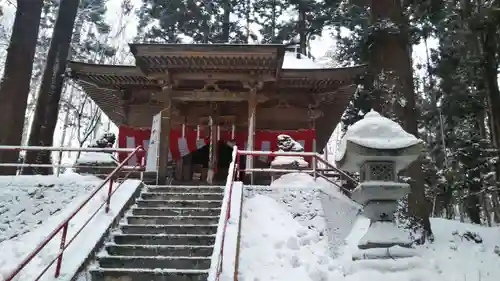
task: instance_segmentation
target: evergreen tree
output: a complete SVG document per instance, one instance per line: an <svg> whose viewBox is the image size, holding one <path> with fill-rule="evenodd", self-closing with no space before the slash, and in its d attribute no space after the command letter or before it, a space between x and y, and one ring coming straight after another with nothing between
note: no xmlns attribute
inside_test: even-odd
<svg viewBox="0 0 500 281"><path fill-rule="evenodd" d="M231 21L231 15L237 15L236 11L241 11L240 7L245 5L245 2L230 0L206 1L181 1L177 0L173 1L161 2L150 0L142 0L142 5L137 13L139 20L139 34L136 40L142 42L167 43L181 43L183 38L187 37L191 38L193 42L202 43L220 43L224 42L237 43L244 43L247 39L242 26L236 21Z"/></svg>
<svg viewBox="0 0 500 281"><path fill-rule="evenodd" d="M409 49L413 44L424 43L426 51L426 62L418 66L425 73L422 79L416 79L417 92L416 105L419 136L425 141L427 150L421 165L426 187L426 195L432 197L434 214L453 218L457 215L454 210L458 207L461 219L477 223L491 223L491 213L497 221L500 217L498 183L496 176L499 166L496 127L499 123L496 117L500 110L495 108L500 102L496 102L498 87L497 74L499 51L498 45L499 33L493 34L493 30L498 30L500 15L497 11L499 2L484 3L480 1L427 1L403 1L402 5L407 23ZM347 64L367 62L372 66L377 65L377 57L373 55L374 39L372 31L379 27L372 25L367 1L358 1L340 6L332 20L341 23L337 28L337 59ZM381 88L380 77L372 75L375 83L371 89L369 83L355 96L343 117L344 129L357 120L369 108L382 104L391 118L398 119L397 109L400 102ZM432 50L427 44L430 37L438 40L438 48ZM341 33L340 28L350 30L350 34ZM391 12L387 5L380 8L387 12ZM383 27L391 26L386 23Z"/></svg>
<svg viewBox="0 0 500 281"><path fill-rule="evenodd" d="M58 120L60 100L63 92L64 76L67 58L73 53L75 58L82 60L95 61L96 53L101 53L101 57L114 55L114 49L104 45L98 37L102 34L109 33L110 27L104 21L104 17L106 1L102 0L92 0L72 1L64 0L59 3L59 11L55 25L50 47L48 53L39 96L37 100L31 133L28 141L29 145L52 146L54 134ZM29 152L26 157L26 162L47 164L51 163L50 153L44 152ZM49 169L25 169L24 173L37 173L46 174L50 173ZM73 40L73 47L69 46L73 35L73 26L77 29Z"/></svg>

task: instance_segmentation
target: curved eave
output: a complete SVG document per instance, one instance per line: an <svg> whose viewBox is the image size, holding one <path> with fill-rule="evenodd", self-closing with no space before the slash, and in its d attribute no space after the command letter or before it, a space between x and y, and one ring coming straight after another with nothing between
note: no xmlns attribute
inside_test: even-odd
<svg viewBox="0 0 500 281"><path fill-rule="evenodd" d="M92 64L77 62L69 62L68 67L70 77L76 80L81 80L100 85L105 85L104 87L116 88L117 87L129 85L142 85L155 84L155 82L147 78L137 66L126 66L106 65Z"/></svg>
<svg viewBox="0 0 500 281"><path fill-rule="evenodd" d="M122 91L114 89L104 88L99 86L92 83L89 83L83 80L77 80L77 82L82 88L108 117L114 123L118 126L126 123L126 115L124 109L123 95Z"/></svg>
<svg viewBox="0 0 500 281"><path fill-rule="evenodd" d="M306 88L316 92L327 91L332 91L344 86L354 84L358 77L365 75L367 71L367 65L361 65L359 66L338 68L320 69L283 69L281 72L277 88Z"/></svg>

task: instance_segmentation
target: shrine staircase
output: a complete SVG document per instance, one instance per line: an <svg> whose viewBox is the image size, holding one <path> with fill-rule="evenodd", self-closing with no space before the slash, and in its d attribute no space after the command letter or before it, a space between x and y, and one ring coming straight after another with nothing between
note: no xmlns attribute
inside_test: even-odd
<svg viewBox="0 0 500 281"><path fill-rule="evenodd" d="M190 281L206 281L211 263L211 259L223 197L223 186L190 186L172 185L170 186L147 186L122 220L116 230L111 232L103 248L97 255L95 264L91 267L90 272L93 281Z"/></svg>

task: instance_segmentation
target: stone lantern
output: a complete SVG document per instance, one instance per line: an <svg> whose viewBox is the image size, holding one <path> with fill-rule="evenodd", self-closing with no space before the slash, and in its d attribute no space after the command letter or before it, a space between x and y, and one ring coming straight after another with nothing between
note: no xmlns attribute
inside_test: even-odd
<svg viewBox="0 0 500 281"><path fill-rule="evenodd" d="M360 184L353 190L352 199L363 206L363 215L371 220L370 226L358 245L360 251L352 259L362 259L406 257L412 256L411 251L400 248L410 248L412 243L407 232L397 227L394 218L398 203L410 190L409 184L398 182L397 173L406 168L419 157L422 147L422 141L403 130L400 125L372 110L361 120L351 126L342 140L335 160L338 168L351 172L360 172Z"/></svg>

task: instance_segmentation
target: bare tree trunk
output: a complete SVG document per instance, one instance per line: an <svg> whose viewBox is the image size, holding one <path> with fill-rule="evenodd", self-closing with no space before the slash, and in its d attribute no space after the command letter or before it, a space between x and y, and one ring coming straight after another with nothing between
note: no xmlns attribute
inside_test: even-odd
<svg viewBox="0 0 500 281"><path fill-rule="evenodd" d="M39 95L35 110L35 117L33 121L32 130L27 144L35 146L52 146L53 142L53 137L58 118L60 98L64 81L64 75L66 68L66 64L69 53L71 39L80 0L61 0L60 5L48 54ZM51 153L47 151L33 151L26 154L27 163L47 164L51 164ZM24 174L50 174L52 169L44 168L29 168L24 170Z"/></svg>
<svg viewBox="0 0 500 281"><path fill-rule="evenodd" d="M16 13L6 59L3 78L0 84L0 119L4 122L9 122L8 125L4 124L0 130L0 145L20 145L22 138L27 102L30 91L30 83L39 29L43 0L18 0ZM5 163L18 163L19 151L6 151L0 151L0 162ZM0 168L0 174L16 174L16 168L9 167Z"/></svg>

